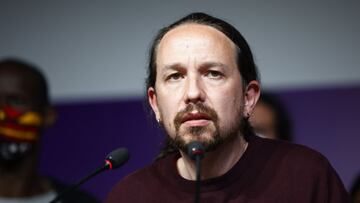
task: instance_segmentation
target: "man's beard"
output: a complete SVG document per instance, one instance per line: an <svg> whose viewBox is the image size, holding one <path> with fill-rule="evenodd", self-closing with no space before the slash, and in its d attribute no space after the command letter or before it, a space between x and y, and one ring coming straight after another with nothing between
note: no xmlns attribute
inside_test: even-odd
<svg viewBox="0 0 360 203"><path fill-rule="evenodd" d="M185 109L176 114L174 121L175 131L175 138L169 136L169 132L166 128L169 144L174 147L183 151L187 151L187 145L192 141L200 141L203 145L207 152L216 150L220 146L224 143L232 140L239 136L239 132L241 131L244 119L242 115L242 108L240 107L235 110L237 115L234 120L236 120L231 128L225 132L220 132L219 122L219 118L215 110L201 103L195 104L189 104ZM186 114L190 113L195 110L198 113L206 115L212 121L213 125L210 124L205 126L196 126L190 127L183 129L180 128L182 123L182 119ZM203 135L206 133L210 134L210 138L204 140ZM190 137L190 139L185 140L185 135Z"/></svg>

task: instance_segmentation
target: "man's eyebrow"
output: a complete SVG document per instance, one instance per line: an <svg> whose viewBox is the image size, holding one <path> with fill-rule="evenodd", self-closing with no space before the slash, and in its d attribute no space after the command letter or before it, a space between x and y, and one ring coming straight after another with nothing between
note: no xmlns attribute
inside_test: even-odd
<svg viewBox="0 0 360 203"><path fill-rule="evenodd" d="M174 64L169 64L164 66L163 70L165 71L170 70L178 70L182 68L184 68L184 66L180 63L172 63Z"/></svg>
<svg viewBox="0 0 360 203"><path fill-rule="evenodd" d="M224 68L229 67L227 65L220 62L204 62L206 63L202 63L200 66L200 68L205 68L218 67L222 67Z"/></svg>
<svg viewBox="0 0 360 203"><path fill-rule="evenodd" d="M200 65L201 70L202 68L206 68L216 67L221 67L225 68L228 67L227 65L220 62L205 62ZM185 66L180 63L175 63L167 65L164 66L164 70L177 70L183 68L185 68L183 67Z"/></svg>

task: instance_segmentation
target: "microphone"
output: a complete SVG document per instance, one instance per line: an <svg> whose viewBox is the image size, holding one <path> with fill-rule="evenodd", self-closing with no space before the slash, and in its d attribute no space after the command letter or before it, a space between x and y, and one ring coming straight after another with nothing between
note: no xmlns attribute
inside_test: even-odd
<svg viewBox="0 0 360 203"><path fill-rule="evenodd" d="M201 174L201 160L204 156L205 152L205 150L201 142L197 141L192 141L194 142L190 142L187 146L187 153L190 158L196 162L196 176L195 195L195 203L200 203L200 192Z"/></svg>
<svg viewBox="0 0 360 203"><path fill-rule="evenodd" d="M114 169L118 168L127 162L129 158L129 154L127 149L125 148L118 148L109 153L106 157L105 161L105 165L106 169Z"/></svg>
<svg viewBox="0 0 360 203"><path fill-rule="evenodd" d="M118 168L123 165L127 162L129 158L129 154L127 149L125 148L119 148L114 150L107 155L105 159L105 164L94 171L89 175L85 177L72 186L63 191L53 199L50 203L56 203L64 197L69 192L75 189L88 180L93 177L102 172L106 170L110 170Z"/></svg>

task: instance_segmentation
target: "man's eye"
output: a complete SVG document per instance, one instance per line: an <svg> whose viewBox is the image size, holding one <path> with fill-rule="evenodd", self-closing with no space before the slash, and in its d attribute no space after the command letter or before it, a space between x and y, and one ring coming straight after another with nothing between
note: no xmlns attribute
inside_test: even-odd
<svg viewBox="0 0 360 203"><path fill-rule="evenodd" d="M22 106L26 105L26 102L22 99L14 97L10 97L12 98L7 98L6 103L8 104L6 105L15 106Z"/></svg>
<svg viewBox="0 0 360 203"><path fill-rule="evenodd" d="M210 78L217 79L221 78L223 75L222 73L218 71L211 70L207 72L206 75L206 76Z"/></svg>
<svg viewBox="0 0 360 203"><path fill-rule="evenodd" d="M178 80L182 78L182 74L180 73L172 73L174 74L170 74L167 78L167 80Z"/></svg>

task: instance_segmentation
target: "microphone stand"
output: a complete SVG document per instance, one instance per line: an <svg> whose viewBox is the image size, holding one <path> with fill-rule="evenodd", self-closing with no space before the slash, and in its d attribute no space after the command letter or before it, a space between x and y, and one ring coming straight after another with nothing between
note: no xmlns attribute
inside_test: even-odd
<svg viewBox="0 0 360 203"><path fill-rule="evenodd" d="M196 178L195 199L195 203L200 203L200 195L201 179L201 157L202 159L201 155L196 155Z"/></svg>
<svg viewBox="0 0 360 203"><path fill-rule="evenodd" d="M200 203L200 197L201 179L201 160L204 156L205 151L203 146L201 142L197 141L192 141L194 142L190 142L187 147L187 153L190 158L195 161L196 167L196 174L195 193L195 203Z"/></svg>

